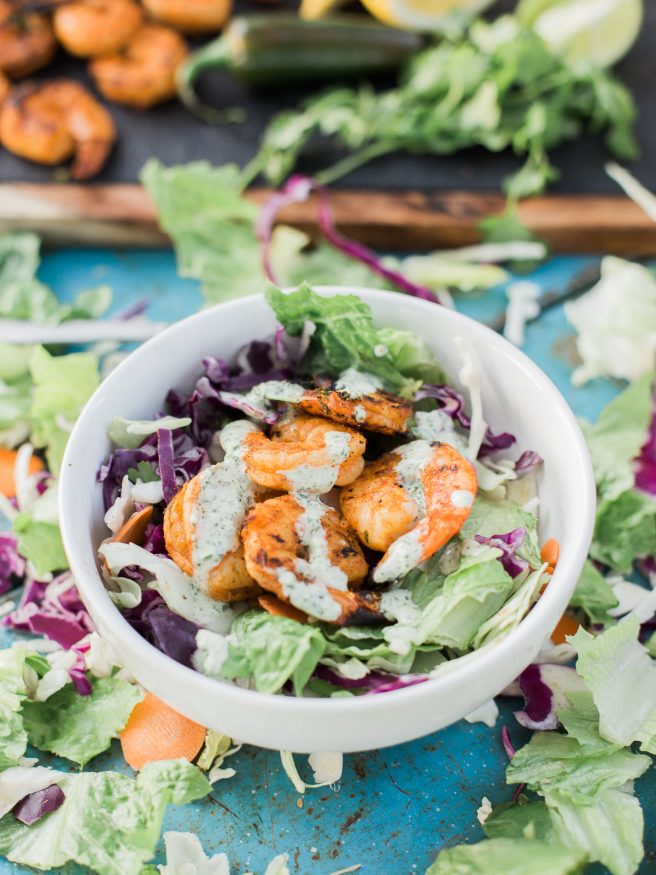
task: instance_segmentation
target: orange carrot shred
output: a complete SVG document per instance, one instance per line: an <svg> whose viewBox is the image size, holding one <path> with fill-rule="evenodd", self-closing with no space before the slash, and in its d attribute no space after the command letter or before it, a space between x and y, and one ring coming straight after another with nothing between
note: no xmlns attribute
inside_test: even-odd
<svg viewBox="0 0 656 875"><path fill-rule="evenodd" d="M258 604L265 610L272 615L285 617L301 623L307 623L307 615L293 606L284 602L273 595L267 593L258 596Z"/></svg>
<svg viewBox="0 0 656 875"><path fill-rule="evenodd" d="M173 709L151 693L146 693L145 698L135 706L125 727L120 735L121 746L125 760L134 770L139 770L149 763L163 760L183 758L192 761L202 748L206 735L206 729Z"/></svg>
<svg viewBox="0 0 656 875"><path fill-rule="evenodd" d="M540 556L543 563L548 563L552 570L554 569L558 561L560 548L559 543L556 539L551 538L545 542L541 549Z"/></svg>
<svg viewBox="0 0 656 875"><path fill-rule="evenodd" d="M0 492L10 499L16 496L16 486L14 473L17 451L0 447ZM29 474L33 474L43 469L44 465L39 457L32 455L28 468Z"/></svg>
<svg viewBox="0 0 656 875"><path fill-rule="evenodd" d="M575 635L581 624L575 618L568 614L564 614L559 621L551 635L551 640L556 644L561 644L566 642L566 636Z"/></svg>

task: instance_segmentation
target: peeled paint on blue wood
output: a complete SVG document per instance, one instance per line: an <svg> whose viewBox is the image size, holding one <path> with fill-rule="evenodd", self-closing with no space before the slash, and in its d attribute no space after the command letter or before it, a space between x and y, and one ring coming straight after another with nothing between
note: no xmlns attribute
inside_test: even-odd
<svg viewBox="0 0 656 875"><path fill-rule="evenodd" d="M168 810L163 829L193 832L198 836L208 854L227 852L234 873L252 871L261 875L274 855L289 852L289 869L296 875L327 875L359 863L361 875L422 875L440 849L454 844L479 841L484 837L475 815L484 795L495 805L511 798L513 790L505 785L504 772L507 761L501 742L501 726L507 725L516 748L525 743L531 735L517 724L512 715L519 700L504 700L496 728L462 722L423 739L384 750L345 756L343 777L338 787L309 790L301 798L287 779L276 752L247 747L229 760L237 776L216 784L208 799ZM78 290L105 283L114 289L113 312L118 312L145 295L149 301L148 315L155 320L176 320L196 311L202 302L197 283L176 277L174 256L169 252L136 251L116 253L105 250L62 250L46 255L40 276L68 301ZM621 386L610 381L598 380L576 390L570 382L574 332L558 306L528 326L524 350L548 373L578 415L593 420ZM554 258L530 276L546 291L562 289L585 267L596 262L587 255ZM645 812L647 854L639 875L656 872L656 774L648 772L636 785ZM457 309L485 322L498 316L506 307L505 291L501 287L484 294L457 297ZM92 760L87 769L130 772L115 741L112 750ZM17 875L34 871L0 860L0 875ZM68 770L66 762L43 754L40 763ZM306 757L296 757L302 777L313 780ZM0 646L8 646L17 636L0 632ZM160 841L155 862L163 862L163 845ZM71 875L83 870L72 866L63 870ZM606 871L601 867L590 867L591 875Z"/></svg>

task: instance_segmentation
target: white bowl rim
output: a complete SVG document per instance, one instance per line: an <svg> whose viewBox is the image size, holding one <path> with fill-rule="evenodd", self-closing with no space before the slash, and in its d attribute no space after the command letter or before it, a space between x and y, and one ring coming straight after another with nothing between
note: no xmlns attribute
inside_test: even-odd
<svg viewBox="0 0 656 875"><path fill-rule="evenodd" d="M393 702L402 705L419 699L436 697L457 685L466 684L469 678L480 670L478 659L467 660L444 674L410 686L377 695L330 698L307 698L259 692L207 676L172 659L144 639L123 617L108 595L99 573L93 584L89 586L77 555L75 531L71 528L68 477L78 446L84 439L88 419L92 416L92 402L103 388L134 368L142 355L148 356L155 345L166 347L171 339L218 310L240 309L263 299L262 293L220 303L191 315L171 325L140 346L107 377L82 411L70 435L61 469L59 507L63 543L82 597L92 617L101 615L144 661L159 663L170 684L194 684L200 695L214 695L218 692L234 707L257 696L276 717L301 718L319 718L326 710L339 712L343 718L356 717L365 709L370 713L387 710ZM580 498L582 511L576 541L588 548L594 525L596 490L590 459L584 438L573 412L553 382L528 356L489 327L455 310L439 307L441 312L468 333L510 348L511 355L522 368L551 395L571 429L569 449L578 455L583 488ZM541 617L559 597L560 581L566 582L575 559L570 563L559 561L549 585L518 626L498 642L473 653L486 653L497 661L513 650L521 639L529 640L536 635L545 635ZM398 292L358 287L328 285L313 287L316 292L326 295L351 294L373 301L381 298L400 297ZM434 317L438 304L409 297L412 306L424 307Z"/></svg>

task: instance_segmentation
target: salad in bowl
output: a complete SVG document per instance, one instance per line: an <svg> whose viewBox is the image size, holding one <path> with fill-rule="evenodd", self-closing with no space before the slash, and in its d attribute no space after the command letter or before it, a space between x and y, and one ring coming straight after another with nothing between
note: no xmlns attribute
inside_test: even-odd
<svg viewBox="0 0 656 875"><path fill-rule="evenodd" d="M547 589L557 560L557 544L539 524L541 479L551 475L536 447L519 445L514 433L489 428L476 347L466 335L452 338L461 361L456 374L447 375L422 338L406 328L375 324L368 304L355 295L324 296L305 286L287 293L271 287L265 297L279 327L267 336L255 336L228 357L218 342L213 355L199 355L191 386L172 385L151 419L113 418L108 431L110 446L96 477L103 501L105 531L97 544L98 565L108 595L132 628L167 657L202 674L244 688L287 698L355 698L396 691L438 677L513 632Z"/></svg>

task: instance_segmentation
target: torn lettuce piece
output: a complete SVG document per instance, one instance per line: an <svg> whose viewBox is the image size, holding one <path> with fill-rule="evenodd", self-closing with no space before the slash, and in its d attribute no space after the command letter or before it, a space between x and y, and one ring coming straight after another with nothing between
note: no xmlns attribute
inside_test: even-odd
<svg viewBox="0 0 656 875"><path fill-rule="evenodd" d="M296 695L300 696L326 648L325 640L319 628L283 617L275 616L263 612L249 611L235 618L231 631L231 639L228 654L220 669L223 678L251 677L258 692L274 693L281 689L287 681L291 680Z"/></svg>
<svg viewBox="0 0 656 875"><path fill-rule="evenodd" d="M494 838L472 845L461 845L441 851L434 863L426 870L426 875L582 875L587 858L586 854L581 850L550 842L517 838Z"/></svg>
<svg viewBox="0 0 656 875"><path fill-rule="evenodd" d="M420 380L425 383L436 384L447 382L443 371L424 341L413 332L385 326L378 329L378 338L380 346L375 352L384 352L383 347L387 350L399 371L405 376Z"/></svg>
<svg viewBox="0 0 656 875"><path fill-rule="evenodd" d="M511 802L495 805L483 825L486 836L491 839L496 838L538 840L552 843L554 835L550 813L544 802L540 801L525 802L521 796L519 802Z"/></svg>
<svg viewBox="0 0 656 875"><path fill-rule="evenodd" d="M475 500L470 514L463 526L460 533L463 538L474 538L478 535L487 538L497 535L508 533L521 528L526 529L526 535L521 545L517 550L517 555L526 560L532 568L537 568L541 565L540 552L536 528L537 520L533 513L523 510L520 505L510 499L494 500L489 499L479 493Z"/></svg>
<svg viewBox="0 0 656 875"><path fill-rule="evenodd" d="M599 495L605 499L617 498L620 494L633 487L635 478L634 462L647 439L647 433L654 411L652 387L655 375L651 372L632 383L605 407L593 425L583 422L582 425L592 460Z"/></svg>
<svg viewBox="0 0 656 875"><path fill-rule="evenodd" d="M25 701L22 708L23 721L31 744L41 750L45 750L83 765L110 746L112 738L117 737L126 724L135 705L143 698L143 694L138 687L116 677L94 679L91 695L81 697L72 685L67 685L43 702Z"/></svg>
<svg viewBox="0 0 656 875"><path fill-rule="evenodd" d="M25 662L27 652L23 647L16 646L0 651L0 770L17 765L24 754L27 746L27 735L20 712L28 692L24 677Z"/></svg>
<svg viewBox="0 0 656 875"><path fill-rule="evenodd" d="M582 609L593 624L608 625L612 620L608 612L618 606L619 602L610 585L590 560L587 560L570 601L570 607Z"/></svg>
<svg viewBox="0 0 656 875"><path fill-rule="evenodd" d="M639 641L640 622L637 616L631 614L596 637L580 628L571 640L578 653L577 672L582 677L590 691L599 715L599 733L607 742L628 746L637 740L642 742L642 747L650 752L656 751L656 665L643 645Z"/></svg>
<svg viewBox="0 0 656 875"><path fill-rule="evenodd" d="M0 820L0 852L12 862L42 869L59 868L72 861L103 875L140 875L144 864L153 856L167 805L188 803L207 796L211 785L197 768L184 760L148 763L134 779L114 772L67 774L61 778L60 785L66 797L60 808L28 827L9 814Z"/></svg>
<svg viewBox="0 0 656 875"><path fill-rule="evenodd" d="M389 350L385 351L373 322L371 311L368 305L355 295L322 296L313 291L309 285L305 284L290 293L285 293L272 286L266 292L267 302L290 335L295 336L301 334L305 323L309 321L316 326L307 356L307 367L311 370L338 375L350 366L382 378L392 389L401 390L412 382L403 375Z"/></svg>
<svg viewBox="0 0 656 875"><path fill-rule="evenodd" d="M572 381L577 387L599 376L635 380L653 371L656 348L656 276L647 267L608 255L602 260L600 281L588 292L577 299L565 303L565 315L578 332L577 347L582 363L573 373Z"/></svg>
<svg viewBox="0 0 656 875"><path fill-rule="evenodd" d="M502 607L514 587L514 582L498 560L500 553L498 549L483 546L474 556L463 556L456 571L443 578L443 584L437 588L435 596L426 602L427 590L430 584L427 573L422 574L410 589L397 592L410 592L414 601L425 602L407 621L402 615L399 622L384 628L383 635L394 651L404 653L410 648L425 644L436 644L464 652L470 647L480 627ZM384 597L381 606L384 610L385 600L395 596L393 592ZM414 586L419 591L415 600Z"/></svg>
<svg viewBox="0 0 656 875"><path fill-rule="evenodd" d="M37 576L42 577L51 572L64 570L68 568L68 561L62 542L59 526L52 523L35 521L27 512L18 513L12 524L13 529L18 541L18 549L21 555L30 561Z"/></svg>
<svg viewBox="0 0 656 875"><path fill-rule="evenodd" d="M30 371L33 382L32 401L30 414L32 425L32 441L36 447L45 447L49 470L54 474L58 475L69 433L83 406L99 385L100 380L97 357L89 353L75 353L59 356L51 356L44 347L36 347L30 359Z"/></svg>
<svg viewBox="0 0 656 875"><path fill-rule="evenodd" d="M590 557L608 566L621 574L629 574L636 559L656 555L656 499L638 491L630 489L611 499L603 499L598 505L592 544L590 550Z"/></svg>

